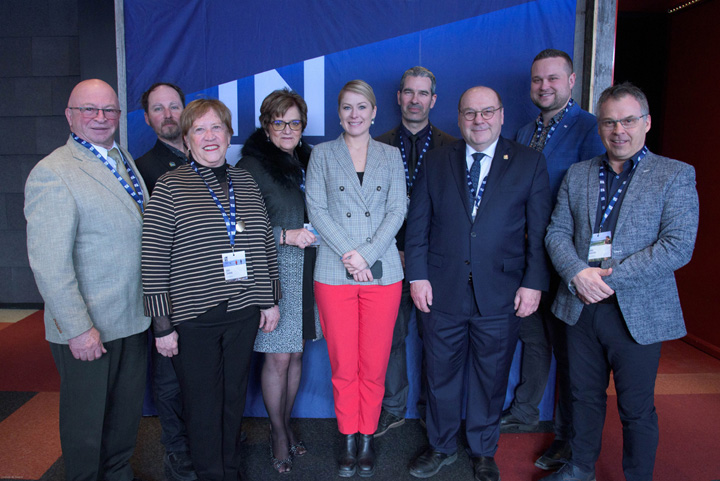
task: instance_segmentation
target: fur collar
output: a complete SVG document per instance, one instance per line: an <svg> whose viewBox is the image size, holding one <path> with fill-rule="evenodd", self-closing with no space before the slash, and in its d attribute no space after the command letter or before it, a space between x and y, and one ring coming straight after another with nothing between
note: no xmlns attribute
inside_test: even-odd
<svg viewBox="0 0 720 481"><path fill-rule="evenodd" d="M277 181L289 186L298 187L302 181L302 172L300 168L307 169L311 148L301 137L301 143L295 150L297 158L281 150L268 140L266 133L262 128L258 128L246 141L242 149L242 157L253 157L259 160L260 165ZM242 167L243 159L241 159L237 166Z"/></svg>

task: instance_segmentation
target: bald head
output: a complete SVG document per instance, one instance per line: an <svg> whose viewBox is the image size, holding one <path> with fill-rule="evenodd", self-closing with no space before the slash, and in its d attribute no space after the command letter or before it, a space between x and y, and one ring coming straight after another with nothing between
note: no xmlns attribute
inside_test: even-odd
<svg viewBox="0 0 720 481"><path fill-rule="evenodd" d="M480 153L494 143L500 135L504 119L504 113L500 96L496 91L488 87L478 86L466 90L460 98L459 105L458 123L463 137L467 144Z"/></svg>
<svg viewBox="0 0 720 481"><path fill-rule="evenodd" d="M90 79L81 82L72 90L65 113L71 131L81 138L95 145L99 145L108 149L112 148L114 140L114 135L119 124L119 118L108 119L104 111L98 111L94 117L90 114L76 109L80 107L90 107L100 109L112 109L119 110L119 101L114 89L104 81L97 79Z"/></svg>

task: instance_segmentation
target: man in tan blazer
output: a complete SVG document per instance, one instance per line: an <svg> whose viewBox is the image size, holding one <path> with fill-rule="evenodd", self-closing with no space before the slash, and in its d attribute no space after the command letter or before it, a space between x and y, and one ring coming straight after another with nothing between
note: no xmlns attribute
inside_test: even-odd
<svg viewBox="0 0 720 481"><path fill-rule="evenodd" d="M115 144L114 137L121 113L117 96L111 86L100 80L92 79L81 82L73 89L65 113L72 133L67 143L39 162L29 175L25 191L25 211L30 264L45 305L46 336L61 377L60 406L60 433L67 480L131 481L134 477L129 462L135 443L144 394L147 348L146 331L150 321L143 313L140 264L142 220L145 186L130 155Z"/></svg>

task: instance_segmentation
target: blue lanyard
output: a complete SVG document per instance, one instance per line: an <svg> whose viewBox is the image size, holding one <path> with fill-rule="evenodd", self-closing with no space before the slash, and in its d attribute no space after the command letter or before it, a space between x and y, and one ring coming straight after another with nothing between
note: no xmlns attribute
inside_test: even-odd
<svg viewBox="0 0 720 481"><path fill-rule="evenodd" d="M539 139L544 126L542 120L542 115L541 113L537 121L537 126L535 134L531 139L531 143L536 136ZM548 143L552 135L556 129L560 122L558 121L551 125L549 130L545 139L545 146ZM565 108L563 114L560 118L561 119L566 115L569 110L574 104L574 100L571 98Z"/></svg>
<svg viewBox="0 0 720 481"><path fill-rule="evenodd" d="M483 179L476 195L476 194L472 185L472 181L470 173L466 166L466 172L467 182L468 188L470 192L471 198L474 199L474 211L478 208L481 202L483 196L487 181L487 174Z"/></svg>
<svg viewBox="0 0 720 481"><path fill-rule="evenodd" d="M612 211L622 193L632 174L632 173L645 155L647 154L648 150L646 146L644 146L633 166L631 172L622 183L615 191L609 203L605 205L607 197L604 167L601 165L599 169L600 197L601 208L603 211L603 216L600 225L600 230L602 233L602 227Z"/></svg>
<svg viewBox="0 0 720 481"><path fill-rule="evenodd" d="M107 168L112 172L127 192L136 202L139 206L141 213L144 213L144 196L137 177L122 153L120 155L135 189L134 191L126 181L122 178L114 167L88 142L78 137L76 134L72 133L72 138L77 142L92 152L98 159L102 161Z"/></svg>
<svg viewBox="0 0 720 481"><path fill-rule="evenodd" d="M404 143L404 137L400 132L400 147L405 173L408 190L408 197L409 195L409 189L413 186L414 180L415 182L423 158L429 147L432 136L432 128L430 125L422 151L418 156L418 160L413 173L412 180L410 177L407 156Z"/></svg>
<svg viewBox="0 0 720 481"><path fill-rule="evenodd" d="M224 208L216 195L198 169L194 160L189 164L193 169L201 178L205 184L210 194L220 211L225 222L228 236L234 252L235 237L236 233L236 208L234 192L232 180L230 173L227 173L229 205L230 205L230 211L229 218Z"/></svg>

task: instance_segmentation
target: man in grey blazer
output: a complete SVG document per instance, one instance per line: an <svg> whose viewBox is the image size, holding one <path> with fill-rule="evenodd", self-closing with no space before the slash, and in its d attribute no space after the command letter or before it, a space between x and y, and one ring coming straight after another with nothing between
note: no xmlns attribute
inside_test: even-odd
<svg viewBox="0 0 720 481"><path fill-rule="evenodd" d="M404 71L397 94L397 98L401 113L401 124L376 138L375 140L399 148L403 161L408 199L411 195L413 185L426 154L431 150L453 143L456 139L429 122L429 114L437 99L436 88L436 79L432 72L420 65ZM394 329L391 351L385 381L385 393L383 398L382 409L375 437L380 437L390 429L404 425L409 387L408 380L405 339L408 334L408 326L413 308L409 282L404 279L400 305ZM426 403L425 394L426 385L424 369L421 369L420 384L420 394L417 405L420 418L424 423ZM406 221L396 235L396 242L404 269L404 252ZM416 318L416 323L422 338L420 324Z"/></svg>
<svg viewBox="0 0 720 481"><path fill-rule="evenodd" d="M114 137L121 113L117 96L111 86L99 79L82 81L73 89L65 113L72 133L67 143L39 162L30 174L24 191L29 261L45 305L45 332L61 379L60 402L60 434L67 480L131 481L134 477L129 461L134 448L141 413L145 382L147 344L146 333L150 320L143 313L140 261L142 221L145 186L130 155L115 144Z"/></svg>
<svg viewBox="0 0 720 481"><path fill-rule="evenodd" d="M681 337L686 334L674 273L690 260L694 248L699 212L694 169L691 165L650 153L645 145L645 137L651 126L648 102L642 91L626 82L604 90L598 102L599 132L607 154L571 166L562 184L545 241L548 252L562 280L552 312L566 323L574 434L571 440L572 456L571 462L545 479L555 481L595 481L595 464L600 452L606 405L609 374L612 369L623 428L623 470L627 481L652 480L659 434L654 402L654 388L662 341Z"/></svg>

